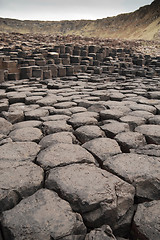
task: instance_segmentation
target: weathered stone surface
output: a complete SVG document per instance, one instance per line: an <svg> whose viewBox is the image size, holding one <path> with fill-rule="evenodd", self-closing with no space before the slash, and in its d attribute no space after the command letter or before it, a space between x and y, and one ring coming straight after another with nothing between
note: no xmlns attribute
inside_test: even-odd
<svg viewBox="0 0 160 240"><path fill-rule="evenodd" d="M10 134L8 133L12 130L13 126L10 122L5 119L0 117L0 134L7 134L5 135Z"/></svg>
<svg viewBox="0 0 160 240"><path fill-rule="evenodd" d="M42 187L43 181L43 170L38 166L30 162L22 161L24 162L16 161L10 161L0 160L0 212L11 208L18 203L21 199L21 198L26 197L32 194Z"/></svg>
<svg viewBox="0 0 160 240"><path fill-rule="evenodd" d="M34 161L36 156L40 150L40 146L37 144L33 142L12 142L14 143L9 143L2 146L0 146L0 160L17 161Z"/></svg>
<svg viewBox="0 0 160 240"><path fill-rule="evenodd" d="M76 139L74 135L70 132L59 132L57 133L51 134L44 137L43 137L39 143L39 145L40 145L42 149L49 147L51 145L58 143L65 143L69 144L76 143Z"/></svg>
<svg viewBox="0 0 160 240"><path fill-rule="evenodd" d="M12 141L12 139L5 135L1 134L0 135L0 146L1 146L7 143L11 143Z"/></svg>
<svg viewBox="0 0 160 240"><path fill-rule="evenodd" d="M80 240L84 239L86 233L86 229L83 223L81 216L77 213L73 213L71 208L69 204L65 201L59 198L57 194L49 190L41 189L33 195L21 201L16 207L11 210L4 212L2 218L2 229L5 239L27 240L38 240L63 239L61 240L70 239L75 239Z"/></svg>
<svg viewBox="0 0 160 240"><path fill-rule="evenodd" d="M145 136L147 143L152 144L160 144L160 126L152 124L152 125L150 124L148 125L142 125L136 128L135 131L136 131L143 134Z"/></svg>
<svg viewBox="0 0 160 240"><path fill-rule="evenodd" d="M118 143L114 140L107 138L97 138L90 141L89 141L82 145L85 148L95 156L97 157L100 162L102 162L106 160L110 155L113 155L121 153L120 147L119 147Z"/></svg>
<svg viewBox="0 0 160 240"><path fill-rule="evenodd" d="M148 144L144 146L141 146L135 149L131 149L131 152L135 153L134 152L138 154L142 154L151 156L160 157L160 145L150 144Z"/></svg>
<svg viewBox="0 0 160 240"><path fill-rule="evenodd" d="M132 223L135 212L137 208L137 206L135 205L133 205L122 218L119 219L114 227L114 230L113 228L114 235L118 236L125 237L125 239L123 238L121 239L122 238L117 238L117 240L119 239L119 240L126 240L126 237L129 237L130 235Z"/></svg>
<svg viewBox="0 0 160 240"><path fill-rule="evenodd" d="M24 92L19 93L15 92L11 92L7 93L7 98L9 99L9 103L12 104L12 103L25 102L26 93Z"/></svg>
<svg viewBox="0 0 160 240"><path fill-rule="evenodd" d="M46 187L54 190L60 193L63 198L69 201L74 211L77 211L81 213L85 222L86 226L94 228L100 226L104 224L108 224L113 227L116 221L116 220L123 216L133 204L134 193L135 191L134 187L115 176L114 175L91 164L74 164L63 167L56 168L51 170L47 180L46 181Z"/></svg>
<svg viewBox="0 0 160 240"><path fill-rule="evenodd" d="M104 137L105 135L103 131L97 126L91 125L87 125L89 126L83 126L76 129L74 133L77 138L82 144L95 138Z"/></svg>
<svg viewBox="0 0 160 240"><path fill-rule="evenodd" d="M40 120L41 117L48 116L49 114L48 110L41 108L39 108L37 109L25 112L26 121L27 120Z"/></svg>
<svg viewBox="0 0 160 240"><path fill-rule="evenodd" d="M54 114L53 115L55 114L60 115L64 115L71 116L72 114L72 112L68 109L58 109L52 108L54 109L50 110L50 114Z"/></svg>
<svg viewBox="0 0 160 240"><path fill-rule="evenodd" d="M130 130L129 127L130 126L126 123L119 122L114 120L109 120L106 122L105 120L105 124L101 126L101 128L105 133L107 137L112 138L113 138L118 134L122 132L126 132Z"/></svg>
<svg viewBox="0 0 160 240"><path fill-rule="evenodd" d="M70 117L66 115L61 115L63 114L59 115L58 114L54 115L50 115L45 117L41 117L41 120L44 121L55 121L64 120L68 120Z"/></svg>
<svg viewBox="0 0 160 240"><path fill-rule="evenodd" d="M15 142L39 142L43 135L42 134L41 130L37 128L30 127L27 127L23 128L15 129L15 130L10 132L9 137Z"/></svg>
<svg viewBox="0 0 160 240"><path fill-rule="evenodd" d="M42 123L41 121L31 120L27 121L25 121L17 123L13 125L13 130L21 128L23 128L34 127L32 128L37 127L37 128L41 127Z"/></svg>
<svg viewBox="0 0 160 240"><path fill-rule="evenodd" d="M49 95L37 101L36 103L40 105L41 106L53 106L57 101L57 100L55 95Z"/></svg>
<svg viewBox="0 0 160 240"><path fill-rule="evenodd" d="M82 107L71 107L73 108L69 108L69 112L70 110L73 114L82 112L86 112L88 110L86 108Z"/></svg>
<svg viewBox="0 0 160 240"><path fill-rule="evenodd" d="M37 101L43 99L43 97L41 96L30 96L25 98L25 103L28 104L36 104Z"/></svg>
<svg viewBox="0 0 160 240"><path fill-rule="evenodd" d="M134 116L141 117L147 120L152 117L154 117L154 114L150 112L146 111L142 111L138 110L137 111L133 111L129 113L129 115Z"/></svg>
<svg viewBox="0 0 160 240"><path fill-rule="evenodd" d="M111 119L116 120L120 119L123 115L124 117L124 112L121 111L117 109L115 110L114 108L113 110L108 109L100 112L100 116L102 120L107 120Z"/></svg>
<svg viewBox="0 0 160 240"><path fill-rule="evenodd" d="M120 121L126 123L128 123L131 131L135 131L133 130L138 126L146 123L146 119L142 117L133 116L129 115L127 115L125 116L120 118Z"/></svg>
<svg viewBox="0 0 160 240"><path fill-rule="evenodd" d="M2 112L2 114L6 120L7 120L13 124L16 123L20 122L24 120L24 112L21 110L14 110L16 111Z"/></svg>
<svg viewBox="0 0 160 240"><path fill-rule="evenodd" d="M72 127L71 126L67 124L65 120L60 120L58 121L47 121L43 123L43 130L45 134L50 134L59 132L68 131L72 131Z"/></svg>
<svg viewBox="0 0 160 240"><path fill-rule="evenodd" d="M99 171L104 168L103 162L117 157L124 152L134 153L144 159L138 163L134 159L132 164L134 172L129 169L131 175L146 192L143 196L139 195L134 196L134 204L145 201L154 201L156 193L160 183L155 183L155 172L152 180L155 184L151 184L149 178L154 170L152 166L150 175L143 176L136 177L136 167L145 170L145 162L148 167L148 156L152 156L155 164L160 161L159 137L160 109L160 85L159 81L160 65L160 60L157 56L157 47L153 56L142 54L142 42L91 38L80 36L54 36L11 33L12 34L0 33L1 44L0 49L0 81L4 81L0 86L0 117L5 119L12 123L11 128L7 129L3 124L0 128L4 133L0 131L0 161L21 162L25 160L29 163L32 161L43 166L44 170L44 177L43 188L45 188L45 181L53 168L63 170L72 165L78 168L86 164L96 166ZM118 216L114 206L122 198L116 192L114 195L116 200L112 207L109 197L98 204L93 201L92 210L86 210L87 206L84 199L81 209L85 208L82 214L87 225L88 237L101 239L104 233L103 228L99 237L96 227L100 227L111 220L112 229L116 238L120 237L129 238L131 222L135 212L131 205L122 216ZM90 183L89 188L86 186L88 173L84 174L77 173L77 177L86 179L80 188L82 195L85 188L90 190L93 186L95 198L106 193L105 183L101 185L99 180L95 177ZM150 130L154 135L149 141L145 133L134 130L142 125L148 128L154 124L154 130ZM47 238L70 240L85 239L85 236L71 234L67 236L57 237L51 235ZM8 202L18 203L20 196L15 190L8 194ZM117 175L134 187L134 179L132 182L108 169L115 177ZM45 154L41 163L37 162L37 155ZM92 161L84 158L85 154L91 155ZM149 179L145 181L145 187L140 179L145 177ZM75 201L77 194L75 186L75 195L69 196ZM117 186L113 185L113 190L109 192L117 191ZM146 46L145 52L149 50L153 46ZM119 170L122 171L123 167L118 162ZM96 191L96 183L102 189ZM58 190L59 197L63 198L63 194ZM126 208L124 199L121 209ZM86 189L84 198L88 198L88 193ZM73 149L63 146L70 145ZM48 224L45 219L43 225ZM33 144L35 140L39 145ZM84 154L80 153L83 149ZM74 179L72 183L74 188Z"/></svg>
<svg viewBox="0 0 160 240"><path fill-rule="evenodd" d="M137 147L142 146L146 144L146 141L144 135L142 134L141 133L128 131L129 132L124 132L120 133L115 136L115 139L119 144L121 148L122 152L130 152L130 149L133 148L139 148Z"/></svg>
<svg viewBox="0 0 160 240"><path fill-rule="evenodd" d="M99 240L97 239L102 240L116 240L116 239L113 234L111 228L107 225L102 226L101 228L97 228L93 230L89 233L86 236L85 240Z"/></svg>
<svg viewBox="0 0 160 240"><path fill-rule="evenodd" d="M80 127L84 125L96 125L98 123L97 118L98 118L98 114L94 112L85 112L81 113L73 114L71 118L68 120L67 121L68 123L72 125L73 128L77 128Z"/></svg>
<svg viewBox="0 0 160 240"><path fill-rule="evenodd" d="M0 99L0 112L5 111L7 111L9 107L9 103L7 99Z"/></svg>
<svg viewBox="0 0 160 240"><path fill-rule="evenodd" d="M154 91L152 92L148 92L148 94L149 98L154 99L160 99L160 91Z"/></svg>
<svg viewBox="0 0 160 240"><path fill-rule="evenodd" d="M149 124L158 125L160 125L160 115L156 115L148 119Z"/></svg>
<svg viewBox="0 0 160 240"><path fill-rule="evenodd" d="M70 108L74 106L76 106L78 105L74 102L68 102L70 101L66 102L58 103L54 104L54 107L60 109L65 109Z"/></svg>
<svg viewBox="0 0 160 240"><path fill-rule="evenodd" d="M106 107L103 105L99 103L91 105L88 109L88 111L94 112L98 112L98 113L104 110L106 110Z"/></svg>
<svg viewBox="0 0 160 240"><path fill-rule="evenodd" d="M57 143L53 145L52 145L39 153L37 159L38 164L47 169L48 168L53 168L59 166L63 166L74 163L95 163L95 159L94 158L90 153L80 146L79 145L63 143Z"/></svg>
<svg viewBox="0 0 160 240"><path fill-rule="evenodd" d="M144 155L133 154L129 153L131 154L120 154L107 159L103 164L103 165L105 169L110 171L118 176L122 178L126 181L132 184L136 187L136 195L139 200L144 199L151 200L155 200L160 199L160 161L158 161L158 159Z"/></svg>
<svg viewBox="0 0 160 240"><path fill-rule="evenodd" d="M160 215L159 216L160 210L160 201L150 201L152 202L148 202L141 204L138 205L138 208L134 218L134 221L132 229L134 239L138 239L143 240L143 239L152 240L159 240L160 238L160 223L159 219Z"/></svg>
<svg viewBox="0 0 160 240"><path fill-rule="evenodd" d="M135 104L130 107L133 111L141 110L139 111L146 111L151 113L156 114L156 108L153 106L145 104Z"/></svg>

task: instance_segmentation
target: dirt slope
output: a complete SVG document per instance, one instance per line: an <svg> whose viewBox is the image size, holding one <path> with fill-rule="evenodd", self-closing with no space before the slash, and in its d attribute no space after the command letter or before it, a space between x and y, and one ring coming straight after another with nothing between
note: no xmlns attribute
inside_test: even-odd
<svg viewBox="0 0 160 240"><path fill-rule="evenodd" d="M118 16L95 20L86 20L64 21L30 21L26 20L24 21L12 19L0 18L0 31L3 32L34 33L53 34L66 34L64 35L72 34L85 36L90 37L95 36L93 37L109 38L130 39L130 40L134 39L155 40L160 40L160 0L154 0L151 5L147 5L143 7L134 12L125 14L118 15Z"/></svg>

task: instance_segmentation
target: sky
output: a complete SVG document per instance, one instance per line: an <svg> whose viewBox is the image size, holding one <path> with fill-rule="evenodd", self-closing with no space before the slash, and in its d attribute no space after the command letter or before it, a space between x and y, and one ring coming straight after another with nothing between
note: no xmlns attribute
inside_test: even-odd
<svg viewBox="0 0 160 240"><path fill-rule="evenodd" d="M140 7L150 4L154 0L0 0L0 17L17 19L24 20L50 20L50 21L69 20L90 19L92 20L104 18L118 15L118 14L131 12L136 10Z"/></svg>

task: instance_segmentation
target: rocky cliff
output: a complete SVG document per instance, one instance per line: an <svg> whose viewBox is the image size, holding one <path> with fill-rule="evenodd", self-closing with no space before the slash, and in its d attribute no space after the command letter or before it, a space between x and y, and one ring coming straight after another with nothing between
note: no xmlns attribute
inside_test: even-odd
<svg viewBox="0 0 160 240"><path fill-rule="evenodd" d="M12 19L0 18L0 31L3 32L33 33L54 34L62 34L66 35L71 34L80 35L90 37L112 38L127 39L143 39L147 40L160 39L160 0L154 0L151 4L146 6L142 7L134 12L125 14L118 15L118 16L95 20L86 20L64 21L32 21L26 20L24 21Z"/></svg>

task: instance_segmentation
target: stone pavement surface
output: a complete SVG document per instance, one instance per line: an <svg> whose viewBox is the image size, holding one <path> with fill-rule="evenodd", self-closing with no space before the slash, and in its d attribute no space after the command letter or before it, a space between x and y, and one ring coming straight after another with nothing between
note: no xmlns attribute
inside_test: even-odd
<svg viewBox="0 0 160 240"><path fill-rule="evenodd" d="M0 61L0 201L0 240L117 240L160 240L160 234L160 74L160 57L154 57L137 52L135 48L136 43L132 42L127 43L116 40L101 40L74 37L46 36L38 35L34 36L13 34L1 34Z"/></svg>

